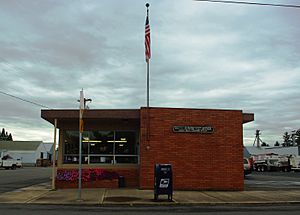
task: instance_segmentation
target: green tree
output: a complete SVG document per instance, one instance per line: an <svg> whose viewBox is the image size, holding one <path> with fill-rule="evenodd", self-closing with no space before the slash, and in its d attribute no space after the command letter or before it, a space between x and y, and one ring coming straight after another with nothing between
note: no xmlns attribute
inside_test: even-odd
<svg viewBox="0 0 300 215"><path fill-rule="evenodd" d="M300 146L300 130L299 128L296 132L295 140L296 144L296 145Z"/></svg>
<svg viewBox="0 0 300 215"><path fill-rule="evenodd" d="M261 146L264 147L269 146L266 142L262 142Z"/></svg>
<svg viewBox="0 0 300 215"><path fill-rule="evenodd" d="M7 138L7 141L13 141L13 139L11 133L10 133Z"/></svg>
<svg viewBox="0 0 300 215"><path fill-rule="evenodd" d="M0 140L5 141L12 141L13 139L11 133L9 135L7 131L6 132L4 128L3 128L1 133L0 136Z"/></svg>
<svg viewBox="0 0 300 215"><path fill-rule="evenodd" d="M290 134L289 136L288 132L285 132L283 136L283 141L282 146L284 147L288 147L290 144L291 140L290 139Z"/></svg>
<svg viewBox="0 0 300 215"><path fill-rule="evenodd" d="M277 140L274 145L275 146L277 147L281 145L280 144Z"/></svg>
<svg viewBox="0 0 300 215"><path fill-rule="evenodd" d="M5 136L5 129L3 128L1 133L0 138L4 138Z"/></svg>

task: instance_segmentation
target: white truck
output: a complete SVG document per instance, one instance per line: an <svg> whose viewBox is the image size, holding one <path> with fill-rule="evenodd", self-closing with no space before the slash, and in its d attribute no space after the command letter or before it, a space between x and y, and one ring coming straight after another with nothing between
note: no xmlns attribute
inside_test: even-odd
<svg viewBox="0 0 300 215"><path fill-rule="evenodd" d="M0 151L0 167L7 169L16 169L17 167L17 160L16 160L12 157L6 152L4 151Z"/></svg>
<svg viewBox="0 0 300 215"><path fill-rule="evenodd" d="M253 166L256 171L262 171L260 172L269 171L282 171L286 172L291 170L291 167L289 157L285 156L281 156L277 154L271 153L267 154L263 154L257 155L252 156L253 160Z"/></svg>
<svg viewBox="0 0 300 215"><path fill-rule="evenodd" d="M300 171L300 156L298 156L292 155L290 158L291 170L296 171Z"/></svg>

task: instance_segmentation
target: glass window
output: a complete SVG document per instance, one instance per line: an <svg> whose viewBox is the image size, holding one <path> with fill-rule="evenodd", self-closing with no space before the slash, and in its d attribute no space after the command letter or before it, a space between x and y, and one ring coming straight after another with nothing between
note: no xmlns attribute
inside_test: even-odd
<svg viewBox="0 0 300 215"><path fill-rule="evenodd" d="M113 156L90 156L90 163L105 163L110 164L114 163L113 160Z"/></svg>
<svg viewBox="0 0 300 215"><path fill-rule="evenodd" d="M136 143L135 132L131 132L117 131L115 135L115 154L130 154L132 155L137 154L136 151Z"/></svg>
<svg viewBox="0 0 300 215"><path fill-rule="evenodd" d="M114 132L110 131L92 131L90 132L85 132L87 133L84 138L83 142L89 144L89 154L113 154L114 138Z"/></svg>
<svg viewBox="0 0 300 215"><path fill-rule="evenodd" d="M64 163L77 164L79 163L79 132L77 131L66 131L65 134L64 158ZM88 162L88 144L86 144L82 143L82 164L87 164Z"/></svg>
<svg viewBox="0 0 300 215"><path fill-rule="evenodd" d="M138 157L136 156L116 156L115 159L115 163L119 164L120 163L138 163Z"/></svg>
<svg viewBox="0 0 300 215"><path fill-rule="evenodd" d="M138 139L137 132L131 131L84 131L82 137L82 163L116 164L125 163L138 163L138 146L137 141ZM65 134L64 159L64 163L78 163L79 145L79 131L66 131Z"/></svg>
<svg viewBox="0 0 300 215"><path fill-rule="evenodd" d="M67 154L79 154L79 132L77 131L69 131L65 132L65 148L64 153Z"/></svg>

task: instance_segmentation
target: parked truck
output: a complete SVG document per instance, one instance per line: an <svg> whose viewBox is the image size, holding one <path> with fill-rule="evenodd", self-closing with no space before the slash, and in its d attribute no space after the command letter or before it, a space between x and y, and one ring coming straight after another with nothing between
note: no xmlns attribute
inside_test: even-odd
<svg viewBox="0 0 300 215"><path fill-rule="evenodd" d="M292 155L290 158L291 170L296 171L300 171L300 156L298 156Z"/></svg>
<svg viewBox="0 0 300 215"><path fill-rule="evenodd" d="M289 156L285 156L272 153L268 153L270 154L261 154L252 156L253 160L253 166L255 171L261 171L259 172L270 171L282 171L286 172L291 170L290 159L290 157Z"/></svg>
<svg viewBox="0 0 300 215"><path fill-rule="evenodd" d="M16 169L17 167L17 160L16 160L5 151L0 151L0 167L7 169Z"/></svg>

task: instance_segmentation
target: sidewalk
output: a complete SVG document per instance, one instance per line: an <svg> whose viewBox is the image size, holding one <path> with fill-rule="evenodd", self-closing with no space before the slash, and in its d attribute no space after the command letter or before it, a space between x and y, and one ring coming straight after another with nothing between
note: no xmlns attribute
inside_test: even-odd
<svg viewBox="0 0 300 215"><path fill-rule="evenodd" d="M109 205L126 205L130 206L137 205L187 205L191 204L196 205L238 204L293 204L300 204L300 190L284 191L243 191L239 192L219 191L174 191L173 196L173 202L169 202L166 195L159 196L159 201L153 201L153 190L149 190L129 189L125 188L119 189L82 189L82 201L77 201L77 189L52 190L49 182L28 187L9 192L0 194L0 203L41 204L47 204L68 205L72 204L85 205L100 205L104 206Z"/></svg>

